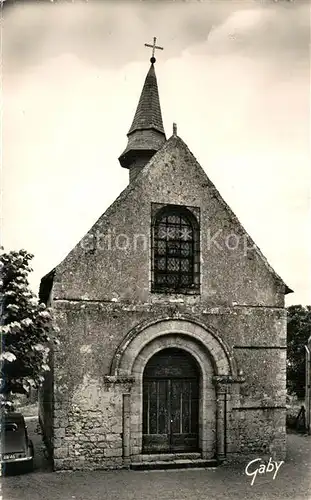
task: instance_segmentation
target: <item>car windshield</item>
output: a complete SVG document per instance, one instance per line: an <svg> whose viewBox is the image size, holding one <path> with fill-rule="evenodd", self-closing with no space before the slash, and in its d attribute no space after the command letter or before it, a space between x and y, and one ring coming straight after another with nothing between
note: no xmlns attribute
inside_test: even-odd
<svg viewBox="0 0 311 500"><path fill-rule="evenodd" d="M16 423L8 422L4 422L3 424L2 422L0 429L1 429L1 433L5 432L16 432L18 431L18 427Z"/></svg>

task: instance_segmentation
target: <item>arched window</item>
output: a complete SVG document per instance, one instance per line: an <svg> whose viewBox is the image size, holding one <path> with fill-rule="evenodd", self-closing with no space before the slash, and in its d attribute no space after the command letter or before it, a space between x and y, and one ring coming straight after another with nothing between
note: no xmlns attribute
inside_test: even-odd
<svg viewBox="0 0 311 500"><path fill-rule="evenodd" d="M200 286L199 247L199 226L196 218L192 212L184 207L171 205L162 208L157 211L154 217L152 232L152 291L156 292L177 293L198 293Z"/></svg>

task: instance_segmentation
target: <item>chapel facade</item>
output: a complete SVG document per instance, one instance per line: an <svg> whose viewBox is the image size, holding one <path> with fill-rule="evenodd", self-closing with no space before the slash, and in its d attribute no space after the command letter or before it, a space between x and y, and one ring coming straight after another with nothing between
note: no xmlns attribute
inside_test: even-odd
<svg viewBox="0 0 311 500"><path fill-rule="evenodd" d="M40 394L39 416L45 439L52 456L55 470L135 467L148 462L187 460L210 464L238 458L273 456L283 460L286 452L285 412L286 394L286 313L283 296L291 291L271 267L209 179L174 127L173 135L167 140L164 130L153 56L133 121L128 134L128 144L119 159L120 166L129 170L129 184L126 188L64 260L40 282L40 299L53 308L55 320L59 328L60 345L51 352L51 368Z"/></svg>

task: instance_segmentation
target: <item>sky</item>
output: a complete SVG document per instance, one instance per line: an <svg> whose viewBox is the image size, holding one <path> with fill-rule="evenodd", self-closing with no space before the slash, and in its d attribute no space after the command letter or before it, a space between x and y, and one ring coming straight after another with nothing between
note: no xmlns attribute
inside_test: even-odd
<svg viewBox="0 0 311 500"><path fill-rule="evenodd" d="M89 1L89 2L24 3L3 9L2 38L2 109L1 242L6 251L23 248L34 254L31 285L37 293L40 278L58 264L79 241L128 183L128 171L120 167L118 160L127 143L126 135L130 127L149 65L150 51L143 43L151 43L154 35L164 50L157 53L156 70L166 137L172 135L172 123L177 122L179 136L184 140L207 174L276 271L295 292L287 296L287 304L310 304L311 283L310 210L310 1L265 0L147 1Z"/></svg>

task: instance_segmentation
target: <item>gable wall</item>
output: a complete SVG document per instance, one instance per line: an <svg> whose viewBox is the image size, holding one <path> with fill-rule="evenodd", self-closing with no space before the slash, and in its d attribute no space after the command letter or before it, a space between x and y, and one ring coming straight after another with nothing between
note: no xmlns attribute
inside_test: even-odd
<svg viewBox="0 0 311 500"><path fill-rule="evenodd" d="M152 302L167 299L162 294L150 294L150 240L151 202L166 203L200 207L201 216L201 258L202 280L201 295L184 299L191 303L203 303L219 305L241 304L283 306L282 289L256 252L237 220L228 212L217 196L217 192L191 154L179 139L173 138L166 145L152 160L129 190L128 195L100 218L86 237L69 255L57 269L54 285L54 297L70 299L107 300L115 299L130 302ZM95 250L91 249L95 240Z"/></svg>

